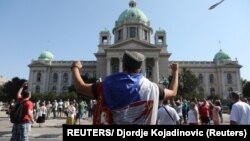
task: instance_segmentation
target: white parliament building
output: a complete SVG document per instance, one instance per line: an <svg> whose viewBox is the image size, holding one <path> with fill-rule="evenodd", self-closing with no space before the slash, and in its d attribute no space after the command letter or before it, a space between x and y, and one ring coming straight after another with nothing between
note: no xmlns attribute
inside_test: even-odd
<svg viewBox="0 0 250 141"><path fill-rule="evenodd" d="M163 76L167 77L171 73L168 67L170 63L175 62L179 63L180 67L180 72L184 68L190 69L195 74L199 80L201 85L197 92L201 94L205 97L212 94L218 94L222 98L227 98L230 91L237 90L241 90L240 71L241 66L236 59L234 62L228 55L221 50L217 53L215 55L212 61L173 61L169 60L171 53L168 52L167 47L167 35L165 30L161 29L156 30L154 34L154 43L150 40L154 30L150 26L150 22L146 15L139 9L138 9L135 0L130 0L128 9L123 11L115 22L115 26L112 31L114 38L114 43L111 42L111 34L109 30L105 29L99 32L99 38L98 51L94 54L96 57L96 61L81 61L84 65L84 69L81 70L81 75L92 78L105 78L105 76L122 71L122 60L123 52L126 50L138 51L144 54L146 58L142 66L142 71L147 78L157 83L158 83ZM30 69L29 78L29 87L32 92L37 93L45 93L54 92L60 94L68 91L68 87L72 85L72 79L70 67L73 61L62 60L62 61L54 59L54 55L49 51L45 51L40 54L37 60L32 60L31 64L28 65Z"/></svg>

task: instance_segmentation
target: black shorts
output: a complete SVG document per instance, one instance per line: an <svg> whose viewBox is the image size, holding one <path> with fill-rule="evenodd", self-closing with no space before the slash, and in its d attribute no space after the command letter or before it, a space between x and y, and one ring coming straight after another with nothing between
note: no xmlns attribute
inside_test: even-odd
<svg viewBox="0 0 250 141"><path fill-rule="evenodd" d="M209 123L210 120L209 117L200 117L202 123Z"/></svg>

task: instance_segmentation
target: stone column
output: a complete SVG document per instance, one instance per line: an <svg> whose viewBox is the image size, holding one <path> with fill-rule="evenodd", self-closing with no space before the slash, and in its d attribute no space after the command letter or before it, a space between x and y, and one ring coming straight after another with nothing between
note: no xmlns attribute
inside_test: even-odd
<svg viewBox="0 0 250 141"><path fill-rule="evenodd" d="M158 57L154 57L154 74L153 81L157 83L159 82L159 58Z"/></svg>
<svg viewBox="0 0 250 141"><path fill-rule="evenodd" d="M143 75L146 77L146 57L145 59L142 63L141 70Z"/></svg>
<svg viewBox="0 0 250 141"><path fill-rule="evenodd" d="M73 80L71 72L69 72L69 80L68 81L71 86L73 84Z"/></svg>
<svg viewBox="0 0 250 141"><path fill-rule="evenodd" d="M138 31L139 31L138 35L138 39L142 40L143 34L142 26L140 26L142 25L138 26Z"/></svg>
<svg viewBox="0 0 250 141"><path fill-rule="evenodd" d="M127 28L124 24L123 29L123 31L122 40L126 40L128 35L127 34Z"/></svg>
<svg viewBox="0 0 250 141"><path fill-rule="evenodd" d="M123 70L122 65L123 67L122 57L119 57L119 72L122 72Z"/></svg>
<svg viewBox="0 0 250 141"><path fill-rule="evenodd" d="M63 74L63 72L61 71L59 72L58 73L58 79L57 86L56 93L61 93L62 92L62 88L63 82L62 84L63 78L62 80Z"/></svg>
<svg viewBox="0 0 250 141"><path fill-rule="evenodd" d="M225 87L225 83L224 79L225 81L224 76L224 72L221 68L220 70L220 77L221 81L219 85L220 87L219 86L220 91L219 89L220 94L222 97L221 98L225 99L226 98L228 93L226 88Z"/></svg>
<svg viewBox="0 0 250 141"><path fill-rule="evenodd" d="M35 78L36 74L36 71L32 69L32 73L31 80L33 81L28 83L29 85L30 90L34 93L35 93L35 88L36 78L35 80L36 76ZM31 87L30 85L31 83Z"/></svg>
<svg viewBox="0 0 250 141"><path fill-rule="evenodd" d="M48 92L49 90L49 84L50 84L49 80L50 76L49 78L50 74L50 67L47 67L45 71L45 84L44 82L45 88L45 92Z"/></svg>
<svg viewBox="0 0 250 141"><path fill-rule="evenodd" d="M237 91L241 91L242 89L242 87L240 77L240 73L239 68L236 72L236 89ZM234 91L235 91L235 90L234 89Z"/></svg>
<svg viewBox="0 0 250 141"><path fill-rule="evenodd" d="M28 90L32 92L34 92L33 89L34 86L33 85L34 81L35 83L34 78L34 71L31 67L30 69L29 80L28 86Z"/></svg>
<svg viewBox="0 0 250 141"><path fill-rule="evenodd" d="M110 67L111 61L111 57L108 57L107 55L106 60L107 63L106 68L106 76L110 75Z"/></svg>
<svg viewBox="0 0 250 141"><path fill-rule="evenodd" d="M205 96L209 96L210 95L210 91L209 80L209 73L205 73L204 77L205 75L204 79L205 87Z"/></svg>

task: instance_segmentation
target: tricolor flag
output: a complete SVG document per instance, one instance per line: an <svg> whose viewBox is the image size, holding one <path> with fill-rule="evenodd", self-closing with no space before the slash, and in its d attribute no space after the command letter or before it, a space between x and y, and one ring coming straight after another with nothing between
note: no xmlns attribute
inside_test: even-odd
<svg viewBox="0 0 250 141"><path fill-rule="evenodd" d="M209 10L212 10L213 9L224 1L225 0L221 0L221 1L209 7Z"/></svg>

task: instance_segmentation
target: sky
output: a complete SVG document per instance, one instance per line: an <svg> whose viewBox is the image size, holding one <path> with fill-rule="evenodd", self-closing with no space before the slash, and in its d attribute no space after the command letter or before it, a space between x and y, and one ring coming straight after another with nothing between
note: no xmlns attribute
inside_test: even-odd
<svg viewBox="0 0 250 141"><path fill-rule="evenodd" d="M97 48L99 41L99 32L106 27L111 33L120 14L129 7L128 4L130 0L0 0L0 75L10 80L14 77L18 77L22 79L29 79L29 65L32 60L36 60L42 52L47 50L53 53L56 61L63 60L96 60L94 53L97 52ZM211 11L207 8L221 0L136 0L138 8L143 11L150 21L151 26L154 30L152 36L151 43L155 44L153 39L155 31L160 28L164 29L167 33L168 52L173 53L169 59L170 61L212 61L216 53L221 49L230 56L232 60L237 59L242 66L241 71L241 77L250 81L250 50L250 0L226 0ZM112 43L114 43L114 37L112 33Z"/></svg>

